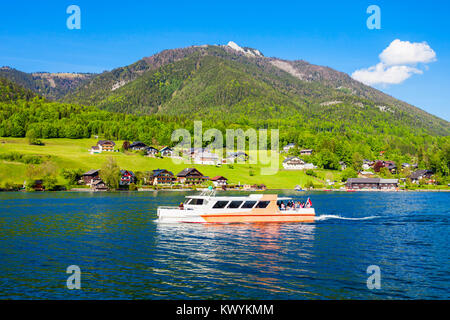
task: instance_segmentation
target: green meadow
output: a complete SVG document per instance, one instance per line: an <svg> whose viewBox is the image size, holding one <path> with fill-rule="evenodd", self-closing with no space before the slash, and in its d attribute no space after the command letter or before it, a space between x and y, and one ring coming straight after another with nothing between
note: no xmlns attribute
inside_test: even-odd
<svg viewBox="0 0 450 320"><path fill-rule="evenodd" d="M340 171L316 170L318 178L308 176L302 171L283 170L281 163L284 159L283 155L279 155L279 171L273 175L261 175L262 164L243 164L223 165L219 167L208 165L202 165L186 163L176 163L170 158L159 158L145 157L135 152L106 152L99 154L90 154L88 150L97 143L97 139L42 139L44 145L40 146L28 144L28 140L24 138L0 138L0 154L14 152L26 155L34 155L51 156L51 160L55 163L59 170L65 169L81 169L85 171L92 169L99 169L108 157L113 157L122 169L142 172L160 168L169 170L176 174L186 167L194 167L207 176L212 177L220 175L229 179L229 184L264 184L270 189L291 189L298 185L304 186L308 181L312 181L316 186L323 185L326 179L339 181ZM0 184L6 181L21 183L26 179L27 164L12 161L0 160ZM121 146L124 141L115 141L117 146ZM60 176L60 183L65 182Z"/></svg>

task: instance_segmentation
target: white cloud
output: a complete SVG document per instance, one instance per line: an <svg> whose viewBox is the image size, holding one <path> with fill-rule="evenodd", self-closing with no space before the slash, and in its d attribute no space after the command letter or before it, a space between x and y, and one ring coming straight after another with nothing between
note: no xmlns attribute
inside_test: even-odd
<svg viewBox="0 0 450 320"><path fill-rule="evenodd" d="M364 69L357 70L352 74L352 78L365 84L370 85L380 84L382 85L399 84L409 78L414 74L421 74L424 72L416 67L418 63L428 63L436 61L436 54L432 48L425 42L419 43L412 43L408 41L402 41L396 38L379 56L381 62L374 66ZM425 65L425 71L429 68Z"/></svg>
<svg viewBox="0 0 450 320"><path fill-rule="evenodd" d="M403 41L396 39L379 55L381 62L387 65L403 65L408 64L427 63L431 62L436 61L436 54L432 48L425 42L419 43L412 43L408 41Z"/></svg>
<svg viewBox="0 0 450 320"><path fill-rule="evenodd" d="M377 65L364 69L357 70L352 74L352 78L363 83L367 85L384 84L399 84L406 80L414 74L422 74L423 72L416 68L408 66L403 65L397 66L387 66L382 63L378 63Z"/></svg>

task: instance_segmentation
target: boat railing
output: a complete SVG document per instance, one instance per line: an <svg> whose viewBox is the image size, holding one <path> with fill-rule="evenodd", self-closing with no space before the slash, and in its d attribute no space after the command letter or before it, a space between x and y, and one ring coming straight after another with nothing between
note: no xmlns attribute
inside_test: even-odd
<svg viewBox="0 0 450 320"><path fill-rule="evenodd" d="M184 210L193 210L192 208L188 208L184 207L180 208L179 206L159 206L158 209L169 209Z"/></svg>

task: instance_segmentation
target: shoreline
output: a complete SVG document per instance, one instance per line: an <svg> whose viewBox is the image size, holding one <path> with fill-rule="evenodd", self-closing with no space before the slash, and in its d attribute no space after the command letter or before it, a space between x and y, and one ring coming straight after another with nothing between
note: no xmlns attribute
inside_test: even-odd
<svg viewBox="0 0 450 320"><path fill-rule="evenodd" d="M236 190L232 189L228 190L215 190L221 192L245 192L256 193L261 192L265 193L270 192L286 192L286 191L299 193L312 192L327 192L356 193L379 192L395 193L410 192L450 192L450 188L445 188L441 189L426 189L404 190L350 190L328 189L321 189L303 190L299 191L292 189L277 189L255 190ZM141 192L156 192L160 191L169 192L187 192L198 191L200 192L206 190L206 188L192 189L193 188L179 189L153 189L141 188L132 191L128 190L100 191L95 191L88 188L73 188L68 190L50 191L36 191L14 190L0 190L0 192L14 192L37 193L67 192L94 193L126 192L128 193Z"/></svg>

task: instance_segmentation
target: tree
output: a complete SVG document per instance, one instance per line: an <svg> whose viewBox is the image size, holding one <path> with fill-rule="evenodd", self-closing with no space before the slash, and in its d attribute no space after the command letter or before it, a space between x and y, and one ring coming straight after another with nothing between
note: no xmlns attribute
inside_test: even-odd
<svg viewBox="0 0 450 320"><path fill-rule="evenodd" d="M122 146L123 150L128 150L130 146L130 142L128 141L124 141Z"/></svg>
<svg viewBox="0 0 450 320"><path fill-rule="evenodd" d="M357 171L361 170L363 162L363 158L361 154L359 152L355 152L352 157L352 163L351 165L354 170Z"/></svg>
<svg viewBox="0 0 450 320"><path fill-rule="evenodd" d="M112 157L108 157L106 161L104 163L100 170L100 177L109 187L113 189L117 189L119 187L119 183L121 175L120 173L120 169L116 162L116 160Z"/></svg>
<svg viewBox="0 0 450 320"><path fill-rule="evenodd" d="M74 170L67 169L63 169L61 173L62 176L67 180L70 185L74 185L77 184L81 177L83 172L82 171L81 169L72 169Z"/></svg>
<svg viewBox="0 0 450 320"><path fill-rule="evenodd" d="M341 181L344 182L348 180L350 178L356 178L358 174L357 173L353 168L349 167L350 168L346 168L342 173L341 177Z"/></svg>
<svg viewBox="0 0 450 320"><path fill-rule="evenodd" d="M31 129L27 131L26 136L30 145L43 145L42 141L38 139L38 135L35 129Z"/></svg>

